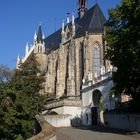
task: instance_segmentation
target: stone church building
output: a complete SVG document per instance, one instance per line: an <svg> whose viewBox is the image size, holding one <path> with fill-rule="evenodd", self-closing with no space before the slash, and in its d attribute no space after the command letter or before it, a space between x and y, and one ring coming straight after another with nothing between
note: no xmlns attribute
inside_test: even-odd
<svg viewBox="0 0 140 140"><path fill-rule="evenodd" d="M45 38L42 29L41 25L39 26L38 33L34 35L34 43L30 48L27 43L25 57L23 57L21 61L19 57L17 59L17 68L23 63L29 59L31 53L34 53L37 59L40 64L41 73L45 78L44 88L41 92L42 95L46 94L54 97L55 100L60 99L66 98L68 100L74 101L79 100L79 106L80 102L82 84L86 82L91 81L95 83L102 73L108 72L110 68L110 63L104 59L104 54L106 49L105 34L105 29L106 29L104 25L106 20L97 2L91 9L87 9L86 4L86 0L79 0L78 15L76 19L73 13L71 19L69 15L67 17L67 23L62 22L62 28L58 30L49 36Z"/></svg>

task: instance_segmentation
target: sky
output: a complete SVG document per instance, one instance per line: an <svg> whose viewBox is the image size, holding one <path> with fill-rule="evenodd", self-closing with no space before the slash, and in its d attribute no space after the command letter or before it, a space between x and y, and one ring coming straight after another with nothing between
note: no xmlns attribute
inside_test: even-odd
<svg viewBox="0 0 140 140"><path fill-rule="evenodd" d="M66 23L67 12L71 13L74 12L76 18L77 16L78 0L0 0L0 64L2 64L6 65L12 69L14 69L16 65L16 61L17 55L24 56L25 50L25 46L27 42L33 45L33 41L34 33L37 32L39 24L41 23L43 31L46 37L61 27L61 23L63 19L64 19ZM88 6L88 8L92 7L95 3L97 1L104 14L107 19L108 17L108 9L111 9L116 7L116 5L120 4L120 0L88 0L87 8Z"/></svg>

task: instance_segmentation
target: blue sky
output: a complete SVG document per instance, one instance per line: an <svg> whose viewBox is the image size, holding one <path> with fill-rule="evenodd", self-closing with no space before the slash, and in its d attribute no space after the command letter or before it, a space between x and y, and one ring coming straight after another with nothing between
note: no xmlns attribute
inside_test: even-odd
<svg viewBox="0 0 140 140"><path fill-rule="evenodd" d="M0 64L8 65L11 69L15 68L16 60L17 55L20 54L20 56L24 55L26 42L33 43L33 38L34 34L38 29L39 23L41 22L43 30L45 37L54 32L54 30L60 28L63 18L66 22L66 14L67 12L71 13L74 12L76 17L77 15L77 7L78 0L0 0ZM98 0L98 2L105 16L108 17L108 9L113 8L120 3L120 0ZM92 7L95 3L96 0L88 0L88 8Z"/></svg>

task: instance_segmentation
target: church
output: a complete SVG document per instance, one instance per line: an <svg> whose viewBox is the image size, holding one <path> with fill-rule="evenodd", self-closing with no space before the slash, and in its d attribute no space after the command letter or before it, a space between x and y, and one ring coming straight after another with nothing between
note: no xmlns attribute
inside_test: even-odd
<svg viewBox="0 0 140 140"><path fill-rule="evenodd" d="M105 39L105 35L107 27L105 25L106 19L98 3L89 9L87 9L86 4L87 0L78 0L78 16L76 19L73 12L71 18L68 14L67 19L67 23L62 22L62 28L47 37L44 36L41 25L39 27L37 34L35 32L33 45L30 48L27 43L25 57L22 57L22 60L18 55L17 62L17 69L26 61L27 61L31 54L34 53L36 58L40 65L41 74L45 77L45 81L43 84L43 89L39 92L43 95L48 95L50 98L50 102L48 99L48 103L45 108L49 111L54 111L60 114L69 114L73 116L73 119L76 115L80 116L82 111L82 98L81 100L82 95L81 91L84 84L89 82L94 85L102 75L110 71L112 67L111 68L110 62L104 59L104 55L107 48Z"/></svg>

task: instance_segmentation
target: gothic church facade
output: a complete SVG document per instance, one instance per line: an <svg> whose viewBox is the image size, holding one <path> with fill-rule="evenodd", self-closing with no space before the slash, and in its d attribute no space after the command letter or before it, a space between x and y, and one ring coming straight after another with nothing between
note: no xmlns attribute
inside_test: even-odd
<svg viewBox="0 0 140 140"><path fill-rule="evenodd" d="M62 28L57 31L49 36L45 38L42 31L41 26L39 26L38 33L34 35L34 44L29 48L27 43L25 57L23 57L21 61L19 57L17 59L17 68L23 63L28 60L28 57L30 57L31 53L34 53L37 59L40 64L41 73L44 75L45 79L44 88L40 93L53 96L57 99L59 98L66 97L70 99L76 99L80 98L80 92L82 87L82 83L89 80L95 82L101 74L101 68L103 73L108 71L109 62L104 59L104 55L106 48L106 43L104 38L105 32L105 28L104 23L105 25L106 20L98 4L97 3L89 9L86 8L86 1L79 0L79 5L78 14L79 16L75 19L72 13L72 21L68 15L66 25L62 21Z"/></svg>

